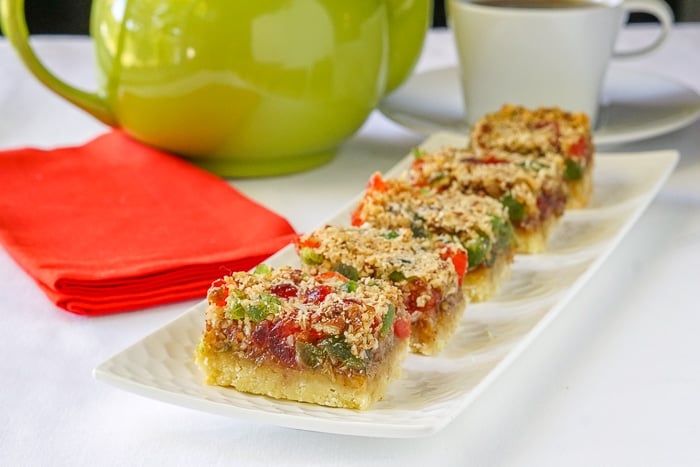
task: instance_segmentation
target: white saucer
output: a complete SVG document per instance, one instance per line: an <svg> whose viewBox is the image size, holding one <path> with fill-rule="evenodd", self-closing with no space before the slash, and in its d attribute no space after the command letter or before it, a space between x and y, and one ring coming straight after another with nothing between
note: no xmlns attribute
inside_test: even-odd
<svg viewBox="0 0 700 467"><path fill-rule="evenodd" d="M684 85L656 75L619 70L611 68L605 81L601 110L597 127L594 132L594 139L597 145L619 144L659 136L687 126L700 116L700 95ZM463 106L457 68L449 67L415 74L401 87L382 101L378 109L389 118L402 125L426 135L438 131L454 131L463 133L469 130L463 119Z"/></svg>

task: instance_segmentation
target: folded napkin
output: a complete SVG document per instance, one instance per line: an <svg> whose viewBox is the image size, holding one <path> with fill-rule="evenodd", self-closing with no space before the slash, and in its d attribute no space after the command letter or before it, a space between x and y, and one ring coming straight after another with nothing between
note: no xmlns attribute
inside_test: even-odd
<svg viewBox="0 0 700 467"><path fill-rule="evenodd" d="M0 241L12 257L30 274L56 305L74 313L96 315L137 309L180 300L203 297L214 279L229 272L249 269L295 238L295 231L285 219L239 193L223 180L176 157L134 141L117 129L80 146L45 150L27 148L0 152Z"/></svg>

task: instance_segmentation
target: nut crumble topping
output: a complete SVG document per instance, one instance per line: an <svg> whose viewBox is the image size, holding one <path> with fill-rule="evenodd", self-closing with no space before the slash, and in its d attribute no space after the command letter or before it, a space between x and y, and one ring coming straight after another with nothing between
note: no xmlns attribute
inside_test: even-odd
<svg viewBox="0 0 700 467"><path fill-rule="evenodd" d="M286 266L261 273L236 272L214 283L208 293L209 304L206 314L207 331L204 336L207 345L219 351L234 351L249 357L271 359L265 346L255 346L263 337L270 341L270 350L283 364L292 365L299 358L292 353L297 342L316 344L324 338L337 338L342 345L347 344L352 356L363 362L372 361L374 352L381 348L383 342L392 342L395 336L384 327L388 314L394 314L396 319L407 318L399 290L390 283L369 278L359 278L351 289L346 286L348 280L339 275L317 277L295 268ZM346 362L334 362L341 367Z"/></svg>

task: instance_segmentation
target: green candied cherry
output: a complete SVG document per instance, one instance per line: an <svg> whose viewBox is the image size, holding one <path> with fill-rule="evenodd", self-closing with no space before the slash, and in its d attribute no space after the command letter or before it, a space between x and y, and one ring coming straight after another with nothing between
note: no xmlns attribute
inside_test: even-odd
<svg viewBox="0 0 700 467"><path fill-rule="evenodd" d="M337 272L341 274L350 280L357 281L359 278L359 273L357 269L353 266L342 263L340 263L334 266L333 271Z"/></svg>
<svg viewBox="0 0 700 467"><path fill-rule="evenodd" d="M492 216L491 220L492 222L492 227L496 240L494 244L494 251L502 251L508 249L514 238L514 233L512 225L508 220L499 216Z"/></svg>
<svg viewBox="0 0 700 467"><path fill-rule="evenodd" d="M365 361L353 355L350 346L342 335L335 335L322 338L316 345L306 342L297 341L295 345L296 354L299 361L303 365L310 368L319 368L327 356L341 362L345 366L352 369L364 369L366 365Z"/></svg>
<svg viewBox="0 0 700 467"><path fill-rule="evenodd" d="M331 357L342 362L344 366L354 369L363 369L365 366L365 361L352 354L350 344L349 345L343 336L337 335L324 338L317 345L322 349Z"/></svg>
<svg viewBox="0 0 700 467"><path fill-rule="evenodd" d="M264 293L255 302L244 308L239 297L231 296L227 298L224 310L226 316L231 319L242 319L247 316L252 322L259 322L272 315L273 316L279 312L280 302L276 296L270 294Z"/></svg>
<svg viewBox="0 0 700 467"><path fill-rule="evenodd" d="M304 247L300 249L299 254L301 260L304 264L311 265L318 265L323 263L323 256L310 247Z"/></svg>
<svg viewBox="0 0 700 467"><path fill-rule="evenodd" d="M399 233L393 230L383 234L382 236L387 239L394 239L399 237Z"/></svg>
<svg viewBox="0 0 700 467"><path fill-rule="evenodd" d="M407 280L407 279L406 275L402 272L397 270L393 270L388 276L389 279L393 282L399 282Z"/></svg>
<svg viewBox="0 0 700 467"><path fill-rule="evenodd" d="M395 310L395 306L393 304L389 304L387 312L384 316L382 322L382 326L380 331L381 335L386 335L393 327L394 322L396 314Z"/></svg>
<svg viewBox="0 0 700 467"><path fill-rule="evenodd" d="M524 219L525 215L525 205L521 202L517 200L513 197L511 193L508 193L499 200L506 209L507 207L509 216L511 222L515 223L519 223Z"/></svg>
<svg viewBox="0 0 700 467"><path fill-rule="evenodd" d="M266 275L270 273L271 273L271 269L268 265L264 264L260 264L258 265L257 265L253 272L254 274L261 275Z"/></svg>
<svg viewBox="0 0 700 467"><path fill-rule="evenodd" d="M231 319L243 319L246 315L245 309L242 305L239 298L230 294L226 299L226 303L224 307L224 312L227 317Z"/></svg>
<svg viewBox="0 0 700 467"><path fill-rule="evenodd" d="M416 147L412 149L412 154L415 159L419 159L425 156L425 151L417 147Z"/></svg>
<svg viewBox="0 0 700 467"><path fill-rule="evenodd" d="M470 241L465 245L468 255L469 270L475 269L487 260L489 251L491 246L491 241L487 235L483 233L479 233L478 237Z"/></svg>
<svg viewBox="0 0 700 467"><path fill-rule="evenodd" d="M311 368L316 368L321 366L325 357L325 353L322 348L307 342L296 341L295 348L299 361L305 366Z"/></svg>
<svg viewBox="0 0 700 467"><path fill-rule="evenodd" d="M582 179L583 175L583 169L580 163L572 159L566 159L565 163L564 178L569 181Z"/></svg>

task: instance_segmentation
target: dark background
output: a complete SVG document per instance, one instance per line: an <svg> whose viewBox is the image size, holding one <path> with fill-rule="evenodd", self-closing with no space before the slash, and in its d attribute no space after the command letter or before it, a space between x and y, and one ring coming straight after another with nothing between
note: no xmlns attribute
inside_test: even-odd
<svg viewBox="0 0 700 467"><path fill-rule="evenodd" d="M677 21L700 21L700 0L665 0L671 7ZM434 27L445 27L445 19L444 0L434 0ZM631 22L636 22L655 21L654 17L644 14L633 14L630 19Z"/></svg>
<svg viewBox="0 0 700 467"><path fill-rule="evenodd" d="M89 21L91 0L26 0L27 20L31 34L89 34ZM700 21L700 0L665 0L671 5L678 21ZM445 27L445 19L444 0L435 0L434 15L434 27ZM650 20L644 15L633 15L631 20L635 22ZM251 1L265 1L263 0L247 0ZM353 1L351 0L337 0L341 1Z"/></svg>

